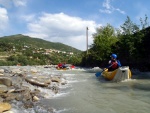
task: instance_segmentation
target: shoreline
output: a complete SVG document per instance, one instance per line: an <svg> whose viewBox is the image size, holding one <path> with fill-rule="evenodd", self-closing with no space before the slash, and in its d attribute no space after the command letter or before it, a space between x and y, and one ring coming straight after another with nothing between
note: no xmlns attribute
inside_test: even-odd
<svg viewBox="0 0 150 113"><path fill-rule="evenodd" d="M0 109L2 106L1 112L8 111L13 113L17 112L14 110L19 109L23 109L25 110L33 108L37 106L36 104L41 100L46 98L49 99L55 97L55 95L59 94L59 93L61 86L63 86L67 84L67 81L63 74L59 72L52 72L54 71L53 67L51 68L45 68L45 66L0 66L0 104ZM50 112L54 112L56 110L53 108L49 108ZM39 108L41 107L40 105Z"/></svg>

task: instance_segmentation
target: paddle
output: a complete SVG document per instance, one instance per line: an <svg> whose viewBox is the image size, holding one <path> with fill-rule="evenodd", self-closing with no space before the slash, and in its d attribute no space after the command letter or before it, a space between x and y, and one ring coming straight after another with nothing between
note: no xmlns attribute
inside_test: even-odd
<svg viewBox="0 0 150 113"><path fill-rule="evenodd" d="M110 66L106 68L105 67L103 71L99 72L98 72L95 74L97 78L98 77L101 76L102 72L103 72L107 69L113 66L114 64L110 65Z"/></svg>
<svg viewBox="0 0 150 113"><path fill-rule="evenodd" d="M103 71L99 72L98 72L95 74L97 78L98 77L101 76L102 72L103 72L107 69L106 67Z"/></svg>

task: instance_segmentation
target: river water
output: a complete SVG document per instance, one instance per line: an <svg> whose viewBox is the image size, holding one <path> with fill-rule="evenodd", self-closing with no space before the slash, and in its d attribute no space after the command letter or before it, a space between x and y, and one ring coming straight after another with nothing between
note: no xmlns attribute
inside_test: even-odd
<svg viewBox="0 0 150 113"><path fill-rule="evenodd" d="M52 98L48 99L44 99L39 102L47 108L51 107L56 109L56 113L148 113L150 110L150 79L133 79L124 81L117 83L113 83L109 81L104 80L102 77L98 78L95 77L95 73L93 73L83 70L69 70L65 71L63 71L59 72L61 73L65 76L68 81L68 84L62 87L60 90L59 94L56 95Z"/></svg>

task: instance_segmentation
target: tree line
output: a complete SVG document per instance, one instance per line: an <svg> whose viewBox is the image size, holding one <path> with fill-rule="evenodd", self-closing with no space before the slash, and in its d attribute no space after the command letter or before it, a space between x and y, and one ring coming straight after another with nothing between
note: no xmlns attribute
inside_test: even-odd
<svg viewBox="0 0 150 113"><path fill-rule="evenodd" d="M140 25L137 24L132 21L128 15L127 18L123 24L117 29L112 26L113 25L108 24L105 26L101 26L95 30L97 32L92 35L93 39L93 43L94 44L90 45L90 49L88 50L88 54L85 53L87 52L82 53L83 59L82 57L81 65L84 66L96 66L103 67L107 66L108 60L110 59L110 55L115 52L118 56L123 66L130 66L130 68L134 68L139 69L142 71L146 71L150 70L150 54L149 52L150 48L149 43L150 45L150 29L147 16L146 14L144 19L140 18Z"/></svg>

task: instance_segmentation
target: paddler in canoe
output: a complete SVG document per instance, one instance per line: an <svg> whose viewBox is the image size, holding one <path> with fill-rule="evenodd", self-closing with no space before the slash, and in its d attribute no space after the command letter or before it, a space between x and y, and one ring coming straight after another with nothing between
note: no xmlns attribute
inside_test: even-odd
<svg viewBox="0 0 150 113"><path fill-rule="evenodd" d="M97 78L98 77L102 75L105 79L110 80L116 81L120 81L131 78L132 74L131 76L131 72L128 66L125 66L121 67L121 64L119 60L117 60L117 56L116 54L112 54L111 57L111 59L108 64L109 64L107 68L103 68L105 69L101 72L99 72L95 74Z"/></svg>

